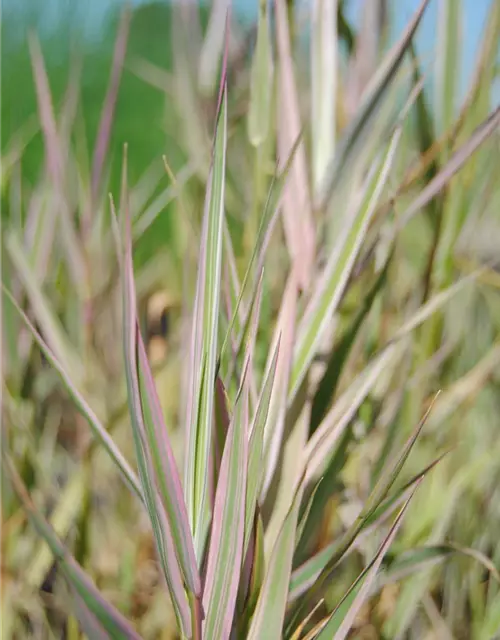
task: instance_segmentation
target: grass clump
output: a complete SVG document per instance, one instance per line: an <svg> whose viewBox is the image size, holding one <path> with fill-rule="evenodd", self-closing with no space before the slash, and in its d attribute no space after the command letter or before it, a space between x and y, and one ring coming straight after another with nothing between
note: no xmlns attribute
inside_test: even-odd
<svg viewBox="0 0 500 640"><path fill-rule="evenodd" d="M194 5L172 11L173 70L167 88L192 181L185 184L164 159L172 190L153 198L148 178L131 187L128 172L134 149L125 147L120 192L107 201L107 152L131 16L122 17L93 161L85 164L72 140L76 98L71 82L59 117L55 113L38 40L30 45L46 159L44 173L22 205L12 207L4 239L3 300L6 371L3 402L4 548L9 575L3 616L12 637L49 632L93 638L345 638L354 633L380 633L392 638L420 631L493 638L499 613L497 513L489 513L481 532L470 523L494 499L498 443L489 430L500 351L496 342L498 282L490 262L474 248L479 228L495 224L498 109L491 110L500 10L493 4L471 87L459 110L451 75L459 18L450 19L436 65L447 81L431 104L412 42L428 3L424 0L395 44L386 51L384 11L379 12L377 37L368 37L373 23L353 34L346 23L342 4L314 2L311 9L311 84L293 57L298 26L282 1L260 4L253 54L246 64L247 41L215 5L205 28ZM143 327L142 306L170 267L170 294L180 307L169 347L178 357L157 363ZM134 248L172 195L176 209L171 252L134 267ZM23 192L14 170L2 176L15 204ZM481 439L461 427L481 415ZM41 537L42 543L25 527L25 517Z"/></svg>

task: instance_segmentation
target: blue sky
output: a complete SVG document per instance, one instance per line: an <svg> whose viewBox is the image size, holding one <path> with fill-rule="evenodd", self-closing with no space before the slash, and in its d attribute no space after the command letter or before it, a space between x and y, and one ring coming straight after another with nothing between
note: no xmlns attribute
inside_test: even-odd
<svg viewBox="0 0 500 640"><path fill-rule="evenodd" d="M464 16L464 43L465 49L469 55L473 53L478 43L480 33L486 17L489 7L494 0L454 0L462 3ZM107 10L113 6L124 4L124 0L84 0L78 8L84 8L86 16L96 25L105 17ZM397 30L400 31L419 5L421 0L390 0ZM436 34L435 30L438 0L431 0L426 12L420 32L420 41L430 45L434 40ZM44 0L44 12L48 20L52 20L63 7L75 6L75 0ZM257 15L258 0L233 0L233 6L251 18ZM3 5L4 11L23 12L23 6L27 8L30 4L30 0L4 0ZM370 2L370 0L348 0L347 4L349 17L355 20L359 14L364 2ZM132 0L131 4L137 5L151 0ZM309 0L299 0L300 5L307 4Z"/></svg>
<svg viewBox="0 0 500 640"><path fill-rule="evenodd" d="M480 37L491 3L497 0L454 0L461 3L463 8L462 52L464 57L457 64L457 68L463 71L462 81L464 85L473 68ZM109 9L124 3L123 0L83 0L79 3L74 0L45 0L42 15L46 26L55 21L69 10L74 15L76 9L89 33L95 32L103 22ZM440 0L431 0L418 32L417 45L423 60L431 61L436 41L437 8ZM399 34L419 4L421 0L390 0L395 35ZM258 0L232 0L234 8L252 20L257 14ZM7 13L20 13L31 4L30 0L3 0L3 10ZM355 23L364 3L372 0L348 0L348 15ZM148 0L132 0L132 5L137 5ZM309 0L297 0L301 5L308 4Z"/></svg>
<svg viewBox="0 0 500 640"><path fill-rule="evenodd" d="M474 67L476 55L489 10L493 0L461 0L463 9L462 22L462 59L457 62L457 67L463 70L464 74L463 81L467 80ZM432 0L424 15L417 37L417 46L421 55L431 61L432 55L436 45L438 4L437 0ZM398 9L394 12L394 26L399 34L420 3L420 0L397 0L391 3ZM357 3L358 0L350 0Z"/></svg>
<svg viewBox="0 0 500 640"><path fill-rule="evenodd" d="M451 0L462 3L462 30L461 34L462 54L461 59L457 61L457 70L462 71L462 91L464 91L474 68L481 36L484 29L489 10L494 0ZM416 42L418 51L425 67L433 62L436 45L438 10L440 0L431 0L426 10L417 34ZM420 4L421 0L390 0L393 24L393 35L398 36L402 31ZM370 2L370 0L349 0L349 17L355 21L364 2Z"/></svg>

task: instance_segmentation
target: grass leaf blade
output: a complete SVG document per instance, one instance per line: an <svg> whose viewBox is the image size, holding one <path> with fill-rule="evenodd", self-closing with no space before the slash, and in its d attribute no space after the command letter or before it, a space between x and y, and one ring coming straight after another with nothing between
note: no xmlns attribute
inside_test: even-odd
<svg viewBox="0 0 500 640"><path fill-rule="evenodd" d="M27 316L10 293L4 288L3 293L7 296L47 360L58 374L72 399L80 412L88 422L95 436L100 442L120 471L126 483L134 494L143 502L144 498L139 480L130 466L95 413L74 384L69 374L55 356L45 341L32 324Z"/></svg>
<svg viewBox="0 0 500 640"><path fill-rule="evenodd" d="M313 158L312 162L313 172L314 200L318 201L329 164L334 156L336 132L337 58L338 43L337 38L337 26L338 0L313 0L312 19L313 34L311 38L311 87L312 117L311 122L312 132Z"/></svg>
<svg viewBox="0 0 500 640"><path fill-rule="evenodd" d="M244 551L246 552L249 542L253 526L256 506L262 478L263 447L265 426L267 421L275 380L280 344L279 339L271 356L269 368L266 373L250 430L246 506Z"/></svg>
<svg viewBox="0 0 500 640"><path fill-rule="evenodd" d="M6 469L13 488L21 502L30 522L47 543L58 562L65 577L69 583L74 589L92 615L98 620L100 626L113 638L126 638L132 640L141 640L139 636L121 614L109 603L103 597L90 579L59 539L49 524L31 500L21 478L17 473L11 461L4 452L3 457Z"/></svg>
<svg viewBox="0 0 500 640"><path fill-rule="evenodd" d="M250 87L250 101L248 115L248 136L252 146L259 147L267 137L270 125L270 117L273 67L269 23L269 15L268 2L260 0L259 5L259 13L257 39L251 70Z"/></svg>
<svg viewBox="0 0 500 640"><path fill-rule="evenodd" d="M126 52L131 18L131 14L130 9L126 6L121 18L114 50L112 66L109 84L101 115L92 165L91 188L92 199L94 202L98 193L104 166L104 163L110 140L115 109Z"/></svg>
<svg viewBox="0 0 500 640"><path fill-rule="evenodd" d="M167 433L167 428L163 418L161 407L142 338L138 331L139 369L141 402L146 431L152 456L159 488L169 521L181 570L186 584L192 593L196 596L200 595L201 585L197 567L192 538L179 474Z"/></svg>
<svg viewBox="0 0 500 640"><path fill-rule="evenodd" d="M381 564L399 529L402 523L404 515L413 496L413 492L400 511L386 538L372 561L361 574L344 597L343 601L341 602L333 613L328 623L319 636L318 640L326 640L333 637L336 640L345 640L352 627L356 616L367 597L376 577ZM344 615L342 611L342 604L355 594L351 604Z"/></svg>
<svg viewBox="0 0 500 640"><path fill-rule="evenodd" d="M344 234L334 253L327 264L299 326L297 343L292 371L290 396L292 400L299 388L313 359L317 347L339 303L368 227L376 208L380 196L388 178L402 130L398 127L379 165L371 171L359 208L350 227L346 227Z"/></svg>
<svg viewBox="0 0 500 640"><path fill-rule="evenodd" d="M292 365L293 349L295 334L297 301L298 295L298 284L293 270L289 277L283 297L281 308L273 341L272 351L279 345L278 361L276 367L275 376L267 419L264 431L264 471L260 496L262 503L271 483L278 462L284 434L287 403L287 395Z"/></svg>
<svg viewBox="0 0 500 640"><path fill-rule="evenodd" d="M139 328L137 319L136 298L132 258L131 227L128 206L127 177L127 159L125 154L122 181L122 200L121 205L124 212L124 255L121 261L123 296L123 322L124 360L130 413L134 443L140 478L148 511L152 526L161 568L169 589L178 623L183 634L191 636L191 617L186 598L181 572L176 553L171 529L158 492L152 455L148 446L146 428L144 422L138 367L138 340Z"/></svg>
<svg viewBox="0 0 500 640"><path fill-rule="evenodd" d="M298 488L291 507L278 535L272 551L263 585L257 603L254 615L248 635L247 640L259 640L264 637L275 638L281 637L293 557L296 530L303 491L302 482Z"/></svg>
<svg viewBox="0 0 500 640"><path fill-rule="evenodd" d="M426 185L420 193L402 214L399 223L400 227L404 226L409 220L432 200L435 196L439 194L444 187L449 181L461 168L475 151L489 138L500 125L500 107L497 107L484 122L477 127L471 136L452 156L446 164L436 176L429 182Z"/></svg>
<svg viewBox="0 0 500 640"><path fill-rule="evenodd" d="M364 137L371 126L374 118L398 69L417 29L429 0L422 0L419 6L400 39L388 53L385 59L365 92L365 97L357 115L349 126L337 147L335 156L332 160L324 182L322 190L321 204L323 207L327 203L335 189L349 169L355 156L360 152Z"/></svg>
<svg viewBox="0 0 500 640"><path fill-rule="evenodd" d="M305 147L302 141L298 149L291 168L291 180L285 187L281 204L287 245L296 273L300 288L307 290L311 281L314 264L315 245L316 241L306 163ZM294 142L299 136L301 129L297 88L294 75L288 19L288 12L286 0L275 0L277 50L279 58L279 77L278 146L280 158L286 158L292 149Z"/></svg>
<svg viewBox="0 0 500 640"><path fill-rule="evenodd" d="M243 549L248 446L248 384L244 381L242 391L236 405L232 422L226 439L216 493L207 565L207 571L203 599L203 605L207 615L202 626L204 637L227 640L231 633L234 612L243 557Z"/></svg>
<svg viewBox="0 0 500 640"><path fill-rule="evenodd" d="M218 321L221 283L221 267L223 235L226 150L227 132L227 92L224 66L215 137L213 161L209 181L202 236L201 260L198 277L198 315L193 326L193 343L199 345L200 358L195 358L193 365L199 367L200 360L205 362L205 370L201 382L199 375L193 379L194 384L191 402L196 404L191 413L191 421L188 446L188 456L190 460L190 472L187 477L186 491L188 511L195 540L195 549L199 562L203 550L205 539L208 502L208 477L210 466L210 451L212 439L212 430L214 399L214 386L217 362Z"/></svg>

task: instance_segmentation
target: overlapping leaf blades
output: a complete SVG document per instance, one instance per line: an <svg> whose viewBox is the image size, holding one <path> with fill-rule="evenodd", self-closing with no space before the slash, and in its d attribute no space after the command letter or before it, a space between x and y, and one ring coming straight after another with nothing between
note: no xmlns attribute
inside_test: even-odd
<svg viewBox="0 0 500 640"><path fill-rule="evenodd" d="M78 361L13 234L8 243L12 260L46 339L41 336L14 297L7 295L49 362L55 367L83 415L149 513L162 573L167 583L182 637L225 639L243 630L248 638L293 637L345 638L362 603L373 586L384 557L397 532L414 489L443 456L435 460L394 493L390 492L423 426L418 427L392 466L385 464L356 521L339 537L314 554L307 546L308 526L319 528L322 514L318 512L335 488L315 485L323 472L335 481L346 459L354 418L384 375L393 368L408 345L410 334L461 290L467 279L439 287L382 346L358 373L348 361L370 315L382 276L339 345L335 344L331 364L317 391L312 371L324 337L345 300L359 258L370 264L370 252L363 253L368 237L377 239L381 197L387 192L400 149L404 122L398 122L370 167L361 190L348 180L348 170L362 154L366 136L400 67L427 4L424 0L405 32L380 69L344 138L335 147L335 107L332 86L321 86L320 79L335 80L337 35L315 25L321 37L314 54L314 102L312 187L305 169L306 151L301 135L297 89L292 63L290 26L284 1L276 4L282 123L278 123L278 138L285 168L272 183L240 291L233 242L225 216L226 157L228 144L228 101L224 58L211 165L206 193L188 369L189 389L184 429L187 434L186 461L182 487L137 317L126 169L121 206L125 232L119 243L123 289L125 365L129 406L139 480L80 391ZM81 623L95 637L138 637L115 610L107 607L28 499L13 472L13 483L32 521L47 541L74 590ZM262 271L282 194L285 231L292 263L275 326L271 328L265 367L260 372L253 357L267 282ZM260 148L270 135L272 102L270 26L267 4L262 3L252 77L252 97L247 129L252 145ZM388 252L392 259L398 231L447 184L451 177L490 136L499 123L497 110L479 125L454 154L446 154L441 167L395 222L389 214L385 220L392 234ZM339 603L325 615L320 608L328 579L362 536L382 525L403 504L377 553ZM344 217L336 248L323 268L315 257L309 189L322 206L339 186L356 190L353 208ZM311 421L311 436L297 455L293 489L286 497L290 504L277 504L275 485L284 471L279 464L291 430L310 410L310 390L323 396ZM225 336L220 331L223 243L231 261L233 291ZM45 108L45 121L55 182L61 169L53 118ZM448 128L453 122L453 85L444 87L443 117ZM264 557L264 535L274 512L279 514L274 543ZM212 69L220 53L220 33L212 50L203 52ZM316 3L317 14L329 19L337 3ZM346 386L339 383L345 370L354 376ZM228 402L219 372L230 384ZM220 27L222 2L212 18ZM94 197L99 185L97 170L92 178ZM223 432L215 434L214 424L222 417ZM298 224L302 199L305 203L303 225ZM307 560L296 566L298 547ZM300 595L311 607L296 607ZM443 547L435 545L437 557L444 555ZM327 390L325 381L334 380L334 389ZM217 479L213 498L210 480ZM105 147L108 133L104 131L101 141ZM324 615L316 627L313 618ZM103 164L99 152L94 163Z"/></svg>
<svg viewBox="0 0 500 640"><path fill-rule="evenodd" d="M214 389L217 359L219 308L221 285L221 270L223 234L225 173L225 161L227 138L227 87L224 67L223 73L215 133L214 152L206 197L195 309L193 324L189 403L187 415L188 429L187 451L184 489L191 526L194 533L197 558L200 563L204 548L208 521L208 478L214 403Z"/></svg>

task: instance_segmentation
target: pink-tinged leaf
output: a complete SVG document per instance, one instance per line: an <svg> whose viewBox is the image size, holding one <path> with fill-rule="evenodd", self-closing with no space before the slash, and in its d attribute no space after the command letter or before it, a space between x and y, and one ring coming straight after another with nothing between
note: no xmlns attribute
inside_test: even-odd
<svg viewBox="0 0 500 640"><path fill-rule="evenodd" d="M187 508L194 537L196 557L200 565L205 545L209 516L209 479L213 437L214 387L217 370L217 352L219 332L219 312L221 283L224 208L227 129L227 110L226 57L222 73L219 109L217 114L212 162L206 193L196 299L196 313L193 325L189 407L187 412L188 428L186 453L187 457L185 491ZM205 369L202 376L201 364Z"/></svg>
<svg viewBox="0 0 500 640"><path fill-rule="evenodd" d="M119 24L118 33L115 45L111 73L107 93L103 107L96 140L92 166L91 191L91 198L94 203L101 184L104 163L110 140L113 120L121 77L127 48L127 44L131 18L131 11L127 6L123 13Z"/></svg>
<svg viewBox="0 0 500 640"><path fill-rule="evenodd" d="M32 66L36 89L39 113L45 142L47 167L53 181L59 191L62 186L62 177L64 169L64 161L61 155L60 148L59 139L49 83L42 53L38 39L34 35L30 35L29 40L29 44Z"/></svg>
<svg viewBox="0 0 500 640"><path fill-rule="evenodd" d="M226 440L216 493L209 547L206 579L203 597L203 605L206 615L203 625L203 637L225 640L230 638L243 558L243 546L248 449L248 385L244 378L242 389L236 404L234 414Z"/></svg>
<svg viewBox="0 0 500 640"><path fill-rule="evenodd" d="M76 615L81 627L87 638L92 638L92 640L111 640L109 635L100 623L96 616L89 609L74 587L70 589Z"/></svg>
<svg viewBox="0 0 500 640"><path fill-rule="evenodd" d="M429 182L401 216L397 227L402 227L417 213L438 195L452 177L456 174L472 155L494 132L500 126L500 108L498 106L482 124L478 126L467 142L462 145L453 155L447 163L437 175Z"/></svg>
<svg viewBox="0 0 500 640"><path fill-rule="evenodd" d="M123 320L124 356L128 398L134 443L140 478L146 503L152 526L161 568L169 589L178 624L182 633L190 638L192 632L191 617L172 533L164 507L157 489L157 482L152 453L149 448L146 428L144 420L138 371L138 329L135 286L133 272L130 218L128 206L127 169L127 158L125 153L123 169L121 204L124 220L124 254L121 259L123 298Z"/></svg>
<svg viewBox="0 0 500 640"><path fill-rule="evenodd" d="M56 192L61 192L62 186L63 161L60 152L60 147L50 88L41 48L38 40L34 35L30 35L29 42L31 61L36 90L39 115L45 144L45 160L48 173L55 187ZM35 261L39 278L45 277L53 250L57 216L57 211L56 207L50 207L43 217L43 227L40 234ZM42 207L38 210L37 221L44 211Z"/></svg>
<svg viewBox="0 0 500 640"><path fill-rule="evenodd" d="M264 469L260 496L261 504L266 495L274 475L282 444L285 426L288 392L293 356L297 307L298 285L295 273L292 269L286 286L271 348L270 354L274 353L279 340L279 351L274 382L264 434ZM270 355L267 367L268 371L272 363L272 355Z"/></svg>
<svg viewBox="0 0 500 640"><path fill-rule="evenodd" d="M30 522L45 541L56 559L65 578L81 600L77 603L76 611L78 615L80 604L84 605L88 614L110 638L117 638L131 640L142 640L123 616L103 597L87 574L83 570L60 540L51 526L33 503L22 480L5 450L2 454L2 466L5 470L12 486L23 507ZM82 623L89 622L86 618Z"/></svg>
<svg viewBox="0 0 500 640"><path fill-rule="evenodd" d="M285 234L288 248L297 276L298 284L302 289L307 290L312 280L315 255L315 234L308 180L304 142L301 142L292 164L290 180L285 187L281 202ZM278 149L280 158L288 158L301 131L299 103L297 89L294 76L286 0L275 0L276 22L276 35L279 60L278 80L279 84L278 129Z"/></svg>
<svg viewBox="0 0 500 640"><path fill-rule="evenodd" d="M39 253L36 260L37 267L40 271L40 277L44 276L52 254L55 228L58 217L64 242L63 247L65 251L68 265L75 287L83 290L86 283L86 270L82 248L77 237L75 226L69 210L64 192L64 181L66 161L55 118L50 88L40 45L36 37L30 35L29 44L33 72L35 81L39 113L44 137L47 169L54 188L54 201L49 205L42 229L42 236L39 243Z"/></svg>
<svg viewBox="0 0 500 640"><path fill-rule="evenodd" d="M233 332L238 335L242 333L248 311L243 302L243 295L247 282L245 279L250 276L250 271L248 268L242 285L239 279L233 245L228 226L226 221L224 227L224 242L226 270L226 287L227 305L229 322L219 354L220 362L225 354L225 350L229 341L236 352L237 339L234 337ZM229 381L233 372L231 370L225 381Z"/></svg>
<svg viewBox="0 0 500 640"><path fill-rule="evenodd" d="M235 420L237 417L237 411L239 411L241 421L241 402L245 403L243 407L243 419L245 446L245 475L244 480L243 495L238 497L242 501L243 517L243 535L245 532L245 522L247 514L245 508L247 489L248 475L247 471L248 463L248 399L249 389L251 382L251 370L256 337L259 322L262 291L262 272L256 294L251 304L249 318L244 331L246 346L241 384L236 401ZM227 400L222 383L217 379L216 386L216 398L219 397L222 405L222 419L225 423L229 416L227 409ZM243 546L243 539L241 542L241 561L244 557L248 564L252 559L247 552L246 556L247 545ZM221 472L219 472L218 487L220 486ZM214 529L212 529L211 544L213 539ZM251 573L251 563L247 570ZM258 486L257 484L254 489L257 490ZM241 582L238 578L238 586ZM214 510L214 520L216 515ZM225 445L227 447L227 438ZM241 579L245 580L245 576Z"/></svg>
<svg viewBox="0 0 500 640"><path fill-rule="evenodd" d="M196 596L200 596L201 586L195 555L193 543L180 478L168 435L150 366L148 361L145 347L137 325L139 364L139 373L142 409L147 435L149 448L152 458L158 485L172 533L178 559L185 583L190 591Z"/></svg>
<svg viewBox="0 0 500 640"><path fill-rule="evenodd" d="M79 56L71 61L70 72L70 76L64 97L60 117L59 136L60 140L62 157L67 157L70 151L71 135L73 126L78 110L80 94L82 65L82 58Z"/></svg>

